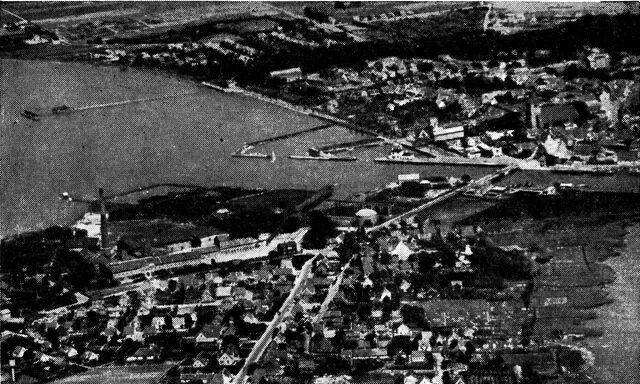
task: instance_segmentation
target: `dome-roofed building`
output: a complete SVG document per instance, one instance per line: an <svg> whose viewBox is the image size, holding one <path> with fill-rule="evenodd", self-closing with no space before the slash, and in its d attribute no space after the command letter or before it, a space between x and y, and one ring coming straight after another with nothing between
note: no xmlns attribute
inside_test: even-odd
<svg viewBox="0 0 640 384"><path fill-rule="evenodd" d="M367 208L363 208L356 212L356 223L359 228L364 225L371 226L377 224L378 218L378 214L375 210Z"/></svg>

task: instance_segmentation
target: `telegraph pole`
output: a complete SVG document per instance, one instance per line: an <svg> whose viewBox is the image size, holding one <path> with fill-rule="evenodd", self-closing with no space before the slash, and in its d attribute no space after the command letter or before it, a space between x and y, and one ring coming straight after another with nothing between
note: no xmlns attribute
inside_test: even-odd
<svg viewBox="0 0 640 384"><path fill-rule="evenodd" d="M101 247L103 251L107 249L109 241L108 236L108 231L107 214L103 188L99 188L100 217L100 223L101 243Z"/></svg>

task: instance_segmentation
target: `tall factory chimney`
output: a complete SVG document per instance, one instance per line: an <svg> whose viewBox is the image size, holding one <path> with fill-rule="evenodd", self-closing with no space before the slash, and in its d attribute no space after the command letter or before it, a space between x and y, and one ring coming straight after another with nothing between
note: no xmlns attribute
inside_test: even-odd
<svg viewBox="0 0 640 384"><path fill-rule="evenodd" d="M101 245L102 249L106 249L109 241L108 236L108 231L107 214L103 188L99 188L100 215L100 223L101 241Z"/></svg>

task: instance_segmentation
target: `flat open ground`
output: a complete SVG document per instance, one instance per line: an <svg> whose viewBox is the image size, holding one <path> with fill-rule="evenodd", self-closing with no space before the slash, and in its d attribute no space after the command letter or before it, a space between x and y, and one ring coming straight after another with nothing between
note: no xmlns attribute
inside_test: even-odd
<svg viewBox="0 0 640 384"><path fill-rule="evenodd" d="M141 32L147 33L157 29L173 28L188 24L213 20L223 20L251 16L261 16L277 13L264 4L253 2L95 2L17 3L3 4L4 8L55 32L63 38L73 41L81 41L99 36L103 38L117 37L124 34L129 37Z"/></svg>
<svg viewBox="0 0 640 384"><path fill-rule="evenodd" d="M376 15L403 10L417 13L430 12L435 12L468 5L471 2L419 2L395 1L363 2L358 6L353 6L342 9L340 8L336 9L333 2L314 2L306 1L298 2L269 2L277 7L302 16L304 13L304 8L310 6L321 10L325 13L338 20L347 22L352 20L352 16L361 16Z"/></svg>
<svg viewBox="0 0 640 384"><path fill-rule="evenodd" d="M169 369L172 365L156 364L148 364L146 365L112 366L108 367L100 367L91 369L86 372L68 377L60 380L54 381L54 383L59 384L93 383L112 384L145 384L160 383L165 371Z"/></svg>

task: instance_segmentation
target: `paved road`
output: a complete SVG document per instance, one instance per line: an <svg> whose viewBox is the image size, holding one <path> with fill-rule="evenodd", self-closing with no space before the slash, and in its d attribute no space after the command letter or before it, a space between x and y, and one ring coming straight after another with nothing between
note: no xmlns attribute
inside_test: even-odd
<svg viewBox="0 0 640 384"><path fill-rule="evenodd" d="M313 263L317 257L317 255L306 262L301 269L299 274L294 282L294 286L289 295L282 305L280 310L276 314L273 319L268 325L266 330L256 344L247 358L242 368L233 380L233 384L244 384L247 378L247 370L250 365L258 361L272 340L274 331L279 324L287 317L288 317L293 306L296 298L302 287L302 284L307 280Z"/></svg>
<svg viewBox="0 0 640 384"><path fill-rule="evenodd" d="M494 173L484 176L465 185L452 190L431 200L420 206L393 218L376 226L368 228L366 232L374 232L386 227L389 227L392 223L411 216L414 216L421 211L443 202L464 192L472 190L489 183L495 178L501 175L506 175L520 167L514 165L510 165L499 170Z"/></svg>
<svg viewBox="0 0 640 384"><path fill-rule="evenodd" d="M489 3L487 11L484 17L483 24L483 29L485 32L488 28L491 17L490 19L492 9L492 5L493 4Z"/></svg>
<svg viewBox="0 0 640 384"><path fill-rule="evenodd" d="M15 13L3 8L0 8L0 10L8 14L21 20L21 21L28 22L28 20L20 16Z"/></svg>
<svg viewBox="0 0 640 384"><path fill-rule="evenodd" d="M332 302L339 290L346 271L350 266L351 262L354 260L355 256L353 256L346 265L343 266L343 268L338 276L335 281L329 289L327 295L320 308L313 322L318 322L322 320L322 318L328 309L331 302Z"/></svg>

